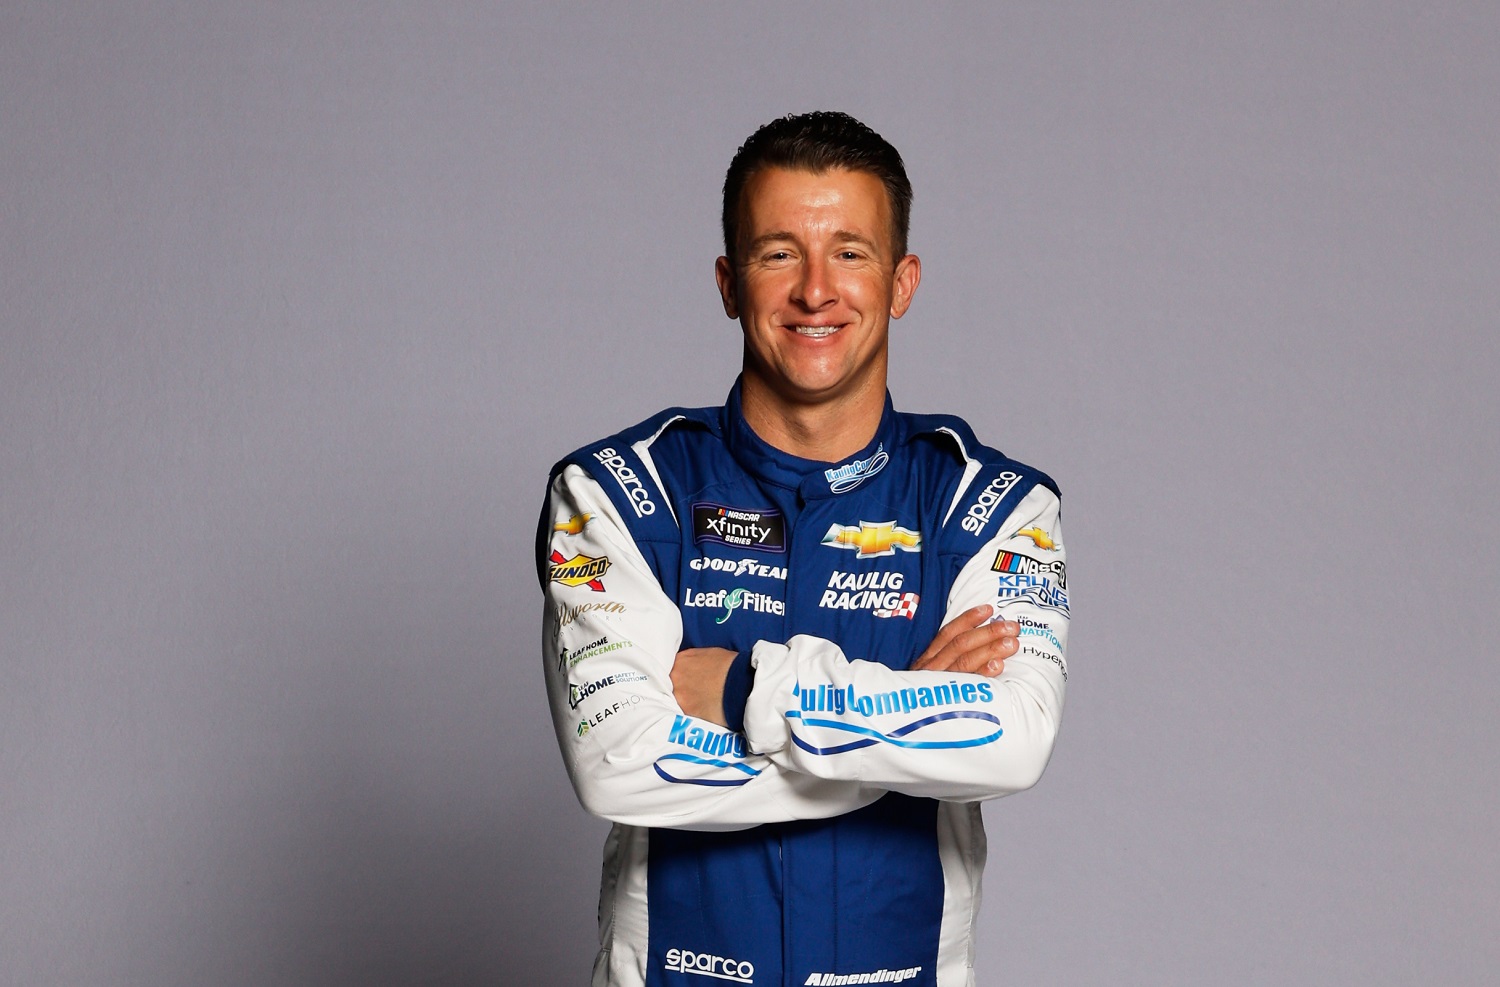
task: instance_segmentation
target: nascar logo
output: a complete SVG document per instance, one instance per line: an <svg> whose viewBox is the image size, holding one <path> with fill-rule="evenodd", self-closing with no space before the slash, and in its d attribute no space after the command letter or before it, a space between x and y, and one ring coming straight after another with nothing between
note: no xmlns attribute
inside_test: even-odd
<svg viewBox="0 0 1500 987"><path fill-rule="evenodd" d="M1000 550L992 566L992 572L1054 577L1058 587L1066 589L1065 563L1061 561L1042 561L1023 554Z"/></svg>

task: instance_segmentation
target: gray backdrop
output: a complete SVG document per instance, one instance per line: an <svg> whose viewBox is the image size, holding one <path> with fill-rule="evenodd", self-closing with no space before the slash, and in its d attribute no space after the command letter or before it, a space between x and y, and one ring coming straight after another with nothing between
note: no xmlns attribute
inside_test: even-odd
<svg viewBox="0 0 1500 987"><path fill-rule="evenodd" d="M993 848L979 950L984 984L1482 984L1500 968L1497 725L1500 227L1500 7L1471 3L658 5L108 2L8 2L0 6L0 558L0 980L7 984L582 984L590 964L602 824L583 815L567 787L543 705L531 533L548 465L565 451L668 405L719 402L738 367L737 326L722 317L711 276L722 168L754 126L792 109L847 108L901 147L917 189L912 242L927 275L910 314L895 327L892 391L906 410L959 412L990 442L1055 474L1065 494L1077 610L1066 730L1037 790L986 806Z"/></svg>

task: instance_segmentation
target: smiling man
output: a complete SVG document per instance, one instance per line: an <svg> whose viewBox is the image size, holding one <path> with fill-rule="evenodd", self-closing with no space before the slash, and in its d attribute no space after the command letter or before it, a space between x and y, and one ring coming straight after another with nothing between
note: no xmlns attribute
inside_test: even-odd
<svg viewBox="0 0 1500 987"><path fill-rule="evenodd" d="M724 253L714 268L725 311L743 330L743 370L722 408L672 409L566 457L554 469L539 531L539 577L546 597L543 642L550 705L565 764L584 808L616 823L606 844L595 984L628 987L729 982L763 985L904 984L949 987L974 984L973 940L986 847L978 801L1030 788L1046 767L1059 726L1066 679L1067 591L1057 489L1048 477L981 444L959 418L896 413L886 391L890 321L906 314L921 278L920 260L906 251L911 190L898 152L872 130L845 114L820 112L782 118L758 130L735 154L724 185Z"/></svg>

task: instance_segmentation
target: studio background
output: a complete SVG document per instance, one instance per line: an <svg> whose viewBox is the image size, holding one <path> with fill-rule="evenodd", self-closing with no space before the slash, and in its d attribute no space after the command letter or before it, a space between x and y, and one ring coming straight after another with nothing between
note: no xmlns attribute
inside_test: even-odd
<svg viewBox="0 0 1500 987"><path fill-rule="evenodd" d="M549 464L563 453L669 405L722 402L738 366L737 326L723 317L712 281L721 175L739 141L774 115L822 107L852 111L903 150L916 191L911 240L925 273L911 313L894 325L892 391L902 409L963 414L986 441L1053 474L1063 487L1075 611L1068 710L1054 762L1036 790L986 806L992 848L979 941L981 984L1487 984L1499 968L1499 527L1500 9L1491 3L630 4L6 2L0 8L0 983L17 985L582 984L588 978L604 824L585 816L568 789L543 702L532 534Z"/></svg>

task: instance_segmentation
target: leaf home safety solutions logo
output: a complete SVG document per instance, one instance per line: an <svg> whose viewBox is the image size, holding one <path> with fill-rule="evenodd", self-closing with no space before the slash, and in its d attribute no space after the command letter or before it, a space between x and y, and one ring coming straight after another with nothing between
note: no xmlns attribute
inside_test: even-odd
<svg viewBox="0 0 1500 987"><path fill-rule="evenodd" d="M705 976L745 984L753 984L755 968L751 962L674 948L666 952L666 967L668 971Z"/></svg>
<svg viewBox="0 0 1500 987"><path fill-rule="evenodd" d="M580 554L566 559L556 550L552 550L550 557L549 577L551 581L572 587L584 585L596 592L603 592L605 588L601 579L611 566L610 559L606 556L596 558Z"/></svg>

